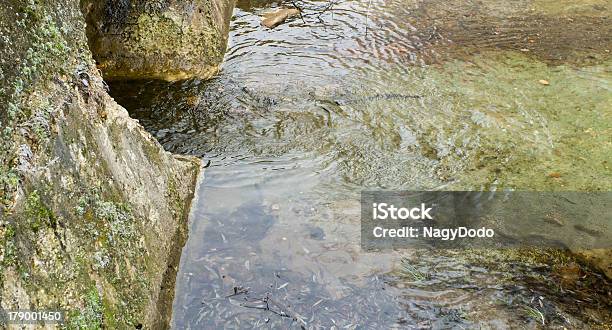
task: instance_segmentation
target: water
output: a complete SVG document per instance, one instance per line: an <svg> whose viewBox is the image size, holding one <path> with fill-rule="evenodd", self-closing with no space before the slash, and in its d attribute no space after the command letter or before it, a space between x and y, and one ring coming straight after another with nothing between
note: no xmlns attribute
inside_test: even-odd
<svg viewBox="0 0 612 330"><path fill-rule="evenodd" d="M169 151L198 156L210 162L193 207L189 239L184 249L178 274L173 323L175 328L329 327L344 328L501 328L542 326L576 328L611 323L610 285L599 275L581 267L579 280L574 277L576 265L571 257L559 251L404 251L365 253L359 247L359 192L365 188L404 189L454 189L611 190L612 121L610 4L605 1L440 1L371 1L297 2L304 15L269 31L259 25L260 14L279 4L272 1L240 1L234 13L229 49L220 76L206 82L194 80L169 84L151 81L112 84L112 93Z"/></svg>

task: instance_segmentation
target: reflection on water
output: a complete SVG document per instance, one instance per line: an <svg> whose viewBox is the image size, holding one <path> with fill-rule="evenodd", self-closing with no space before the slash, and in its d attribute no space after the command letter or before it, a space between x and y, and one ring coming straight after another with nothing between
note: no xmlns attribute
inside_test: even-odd
<svg viewBox="0 0 612 330"><path fill-rule="evenodd" d="M559 252L507 251L431 251L361 252L359 245L359 193L363 188L444 189L485 189L501 187L543 190L610 190L612 184L609 157L612 153L609 4L605 1L548 1L528 0L446 1L375 0L369 1L297 2L304 14L270 31L260 26L259 15L279 3L266 1L239 1L232 23L231 42L221 74L210 81L114 83L112 93L169 151L194 155L211 162L193 207L189 239L183 253L177 281L173 321L175 328L329 327L344 328L449 328L537 326L577 328L610 321L610 285L598 275L579 269L569 256Z"/></svg>

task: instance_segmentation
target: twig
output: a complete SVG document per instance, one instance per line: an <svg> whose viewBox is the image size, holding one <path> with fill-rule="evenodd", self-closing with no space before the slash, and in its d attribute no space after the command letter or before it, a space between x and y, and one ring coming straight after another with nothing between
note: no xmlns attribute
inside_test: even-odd
<svg viewBox="0 0 612 330"><path fill-rule="evenodd" d="M288 315L294 319L294 320L299 322L304 326L306 326L306 322L296 313L292 311L287 307L276 301L269 297L267 297L267 302L268 302L280 309L283 313Z"/></svg>
<svg viewBox="0 0 612 330"><path fill-rule="evenodd" d="M271 312L282 317L290 318L294 321L299 322L302 329L306 329L305 328L307 324L300 315L294 312L289 308L271 298L268 292L263 299L256 299L256 301L259 301L265 304L265 306L257 305L240 304L240 306L247 308L255 309L264 310ZM236 294L228 296L228 298L237 294ZM254 300L250 302L255 302ZM275 309L271 308L274 307Z"/></svg>
<svg viewBox="0 0 612 330"><path fill-rule="evenodd" d="M234 293L227 296L225 297L228 298L233 297L235 296L244 294L248 294L250 288L236 287L233 288ZM209 159L207 163L204 167L205 168L209 167L211 163L211 162Z"/></svg>
<svg viewBox="0 0 612 330"><path fill-rule="evenodd" d="M368 20L369 16L370 8L372 1L373 0L369 0L367 9L366 14L366 22L365 33L365 37L367 37L368 29Z"/></svg>
<svg viewBox="0 0 612 330"><path fill-rule="evenodd" d="M305 20L302 14L302 8L298 6L295 2L295 1L292 0L291 3L299 12L299 15L304 24L306 24Z"/></svg>
<svg viewBox="0 0 612 330"><path fill-rule="evenodd" d="M300 16L304 22L305 24L305 17L316 15L320 22L321 21L323 20L319 17L329 10L331 10L335 4L335 2L333 1L329 1L325 6L321 7L307 7L298 5L295 0L290 0L291 5L300 11ZM304 14L305 10L312 11L312 13L308 13Z"/></svg>

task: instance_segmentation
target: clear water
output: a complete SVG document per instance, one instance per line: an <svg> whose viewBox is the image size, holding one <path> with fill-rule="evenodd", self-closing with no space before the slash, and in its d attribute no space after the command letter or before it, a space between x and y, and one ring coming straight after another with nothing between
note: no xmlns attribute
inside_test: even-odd
<svg viewBox="0 0 612 330"><path fill-rule="evenodd" d="M112 84L112 93L169 151L198 156L210 163L193 205L189 238L183 252L177 280L173 325L177 329L228 328L471 328L558 327L575 328L611 324L610 283L580 265L580 278L574 278L575 260L561 251L402 251L366 253L359 248L359 192L365 188L402 189L444 189L611 190L612 124L610 4L606 1L444 1L374 0L370 1L296 2L303 10L303 20L297 17L270 31L260 26L259 15L280 4L272 1L240 1L234 13L229 48L220 75L212 80L169 83L147 81Z"/></svg>

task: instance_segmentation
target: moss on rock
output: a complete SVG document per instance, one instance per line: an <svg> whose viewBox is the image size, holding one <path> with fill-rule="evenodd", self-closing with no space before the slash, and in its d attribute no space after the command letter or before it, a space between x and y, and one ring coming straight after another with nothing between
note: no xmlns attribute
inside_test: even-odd
<svg viewBox="0 0 612 330"><path fill-rule="evenodd" d="M99 67L107 79L127 79L150 78L169 80L183 79L193 77L208 78L215 74L222 59L226 48L230 17L234 5L233 0L204 1L200 0L185 1L167 0L161 1L141 0L125 5L114 2L82 1L82 7L87 16L87 29L90 46Z"/></svg>
<svg viewBox="0 0 612 330"><path fill-rule="evenodd" d="M0 146L0 307L7 309L31 309L60 308L68 311L67 328L80 329L150 327L166 327L169 310L165 309L172 295L161 289L174 281L175 272L169 272L186 238L186 218L200 166L199 160L167 154L149 134L106 94L105 87L88 49L83 16L77 0L9 0L0 7L0 104L0 132L3 142Z"/></svg>

